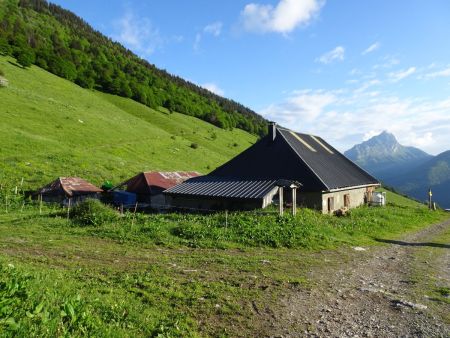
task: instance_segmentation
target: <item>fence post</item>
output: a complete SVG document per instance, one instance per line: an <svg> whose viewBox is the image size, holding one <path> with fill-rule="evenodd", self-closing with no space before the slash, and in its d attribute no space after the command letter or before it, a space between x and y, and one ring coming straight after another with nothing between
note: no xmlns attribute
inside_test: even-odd
<svg viewBox="0 0 450 338"><path fill-rule="evenodd" d="M226 227L228 227L228 210L225 210L225 215Z"/></svg>
<svg viewBox="0 0 450 338"><path fill-rule="evenodd" d="M136 212L137 210L138 202L136 202L135 204L134 213L133 211L132 226L134 225L134 224Z"/></svg>
<svg viewBox="0 0 450 338"><path fill-rule="evenodd" d="M283 187L280 186L279 189L279 215L282 216L283 216L283 203L284 205L283 198Z"/></svg>
<svg viewBox="0 0 450 338"><path fill-rule="evenodd" d="M71 198L69 198L68 203L67 216L67 220L69 220L70 214L71 202Z"/></svg>
<svg viewBox="0 0 450 338"><path fill-rule="evenodd" d="M42 194L40 194L39 197L39 213L42 214Z"/></svg>

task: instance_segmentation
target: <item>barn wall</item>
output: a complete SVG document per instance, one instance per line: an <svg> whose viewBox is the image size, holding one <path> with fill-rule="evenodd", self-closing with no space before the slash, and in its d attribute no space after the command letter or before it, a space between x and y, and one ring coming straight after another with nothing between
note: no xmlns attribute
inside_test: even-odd
<svg viewBox="0 0 450 338"><path fill-rule="evenodd" d="M198 210L247 210L258 209L263 207L263 199L243 199L221 198L195 197L193 196L171 195L166 197L166 202L168 206L176 208L182 208Z"/></svg>
<svg viewBox="0 0 450 338"><path fill-rule="evenodd" d="M341 209L345 207L344 202L345 204L345 195L349 195L350 203L348 207L349 209L358 207L366 203L366 198L367 194L366 194L369 188L364 187L364 188L351 189L334 192L322 193L322 213L328 213L328 198L333 196L334 200L334 207L331 212Z"/></svg>
<svg viewBox="0 0 450 338"><path fill-rule="evenodd" d="M156 209L168 207L168 203L166 202L166 198L164 194L160 193L159 194L153 195L151 197L151 207Z"/></svg>
<svg viewBox="0 0 450 338"><path fill-rule="evenodd" d="M297 189L297 205L301 207L304 207L312 209L321 210L322 208L322 193L320 192L301 192L301 189Z"/></svg>

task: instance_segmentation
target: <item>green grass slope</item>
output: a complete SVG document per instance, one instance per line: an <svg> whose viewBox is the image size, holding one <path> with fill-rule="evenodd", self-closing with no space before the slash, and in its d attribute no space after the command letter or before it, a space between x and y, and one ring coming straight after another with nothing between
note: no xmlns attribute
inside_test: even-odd
<svg viewBox="0 0 450 338"><path fill-rule="evenodd" d="M257 137L238 129L227 131L195 118L179 114L153 110L131 100L85 89L34 66L29 69L18 67L11 58L0 57L0 68L9 82L8 87L0 88L0 184L24 178L26 187L35 187L45 183L57 176L80 176L99 184L105 180L120 181L144 170L195 170L205 173L228 160L255 142ZM194 142L198 148L191 147Z"/></svg>

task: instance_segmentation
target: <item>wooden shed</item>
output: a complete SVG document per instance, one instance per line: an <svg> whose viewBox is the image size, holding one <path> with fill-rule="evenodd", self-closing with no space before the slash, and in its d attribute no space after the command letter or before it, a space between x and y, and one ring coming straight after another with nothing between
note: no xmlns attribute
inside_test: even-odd
<svg viewBox="0 0 450 338"><path fill-rule="evenodd" d="M198 172L192 171L187 172L183 171L172 172L154 171L142 172L129 179L113 189L113 190L118 191L122 190L127 192L136 194L136 201L140 203L148 203L151 207L158 208L166 207L166 199L163 191L183 182L189 179L200 175Z"/></svg>
<svg viewBox="0 0 450 338"><path fill-rule="evenodd" d="M87 181L78 177L60 177L42 188L37 193L37 195L41 196L43 201L50 202L54 202L64 204L69 204L69 199L72 206L87 198L100 198L101 194L104 191Z"/></svg>

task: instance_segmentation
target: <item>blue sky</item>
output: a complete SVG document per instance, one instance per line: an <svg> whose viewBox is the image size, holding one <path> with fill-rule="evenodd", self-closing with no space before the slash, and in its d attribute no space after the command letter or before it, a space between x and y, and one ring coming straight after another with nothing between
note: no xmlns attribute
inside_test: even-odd
<svg viewBox="0 0 450 338"><path fill-rule="evenodd" d="M54 2L78 14L99 31L116 40L157 66L248 106L265 117L297 131L318 134L342 151L384 130L392 131L402 144L416 146L434 154L450 149L450 2L446 0L344 0L244 0L222 1L200 0L127 0L91 1L55 0Z"/></svg>

